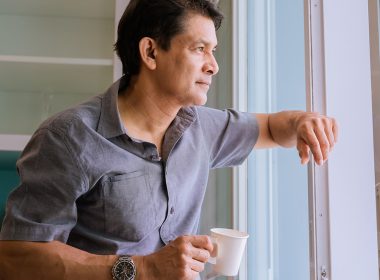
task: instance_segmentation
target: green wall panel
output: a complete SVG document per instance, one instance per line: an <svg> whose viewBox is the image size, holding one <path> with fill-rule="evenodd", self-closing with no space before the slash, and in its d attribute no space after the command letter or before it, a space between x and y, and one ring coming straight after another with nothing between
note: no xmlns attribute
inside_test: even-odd
<svg viewBox="0 0 380 280"><path fill-rule="evenodd" d="M18 174L16 168L16 161L20 154L19 152L0 152L0 220L2 221L4 216L5 210L5 206L7 198L12 189L14 189L18 185L19 181Z"/></svg>

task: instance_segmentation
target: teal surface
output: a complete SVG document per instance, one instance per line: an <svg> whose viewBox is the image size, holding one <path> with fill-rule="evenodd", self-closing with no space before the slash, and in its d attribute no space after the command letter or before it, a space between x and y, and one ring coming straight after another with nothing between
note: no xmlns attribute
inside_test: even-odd
<svg viewBox="0 0 380 280"><path fill-rule="evenodd" d="M0 151L0 221L2 222L4 216L5 210L6 201L9 194L19 183L19 179L18 174L16 168L16 162L19 156L20 156L20 152L6 152Z"/></svg>

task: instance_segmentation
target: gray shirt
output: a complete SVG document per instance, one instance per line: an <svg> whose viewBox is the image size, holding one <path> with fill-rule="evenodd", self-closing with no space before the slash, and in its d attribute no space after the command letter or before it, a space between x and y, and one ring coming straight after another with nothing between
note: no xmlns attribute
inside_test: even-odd
<svg viewBox="0 0 380 280"><path fill-rule="evenodd" d="M130 138L121 121L117 108L118 91L126 86L122 80L112 85L106 93L78 106L60 113L44 122L33 135L17 163L21 183L9 196L0 239L7 240L51 241L58 240L88 252L100 254L124 254L135 255L152 253L178 236L186 234L196 234L203 200L207 184L209 169L241 164L252 149L258 137L258 125L253 115L232 110L218 110L205 107L190 107L181 109L165 134L160 157L154 144Z"/></svg>

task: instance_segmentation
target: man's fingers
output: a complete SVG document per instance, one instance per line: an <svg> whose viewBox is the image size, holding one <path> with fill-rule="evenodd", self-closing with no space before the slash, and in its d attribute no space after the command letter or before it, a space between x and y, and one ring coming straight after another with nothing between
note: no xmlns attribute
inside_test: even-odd
<svg viewBox="0 0 380 280"><path fill-rule="evenodd" d="M309 154L310 150L307 144L301 139L300 138L297 144L297 149L299 153L299 157L301 158L301 164L307 164L309 161Z"/></svg>
<svg viewBox="0 0 380 280"><path fill-rule="evenodd" d="M195 235L193 236L187 236L189 241L194 247L204 249L210 252L212 252L213 248L213 245L209 236L205 235Z"/></svg>
<svg viewBox="0 0 380 280"><path fill-rule="evenodd" d="M317 139L316 143L311 144L311 146L316 147L314 146L319 146L319 149L316 148L311 150L313 154L316 159L317 163L321 165L325 161L327 160L329 152L330 152L330 143L328 137L325 132L325 126L319 126L315 128L314 132ZM317 153L317 155L314 154L314 150ZM316 141L313 139L312 139L312 140Z"/></svg>
<svg viewBox="0 0 380 280"><path fill-rule="evenodd" d="M193 259L202 262L208 262L206 261L210 258L210 254L209 251L205 250L206 249L201 249L193 247L191 251L191 255Z"/></svg>
<svg viewBox="0 0 380 280"><path fill-rule="evenodd" d="M201 262L197 260L193 259L190 263L190 268L194 271L198 273L203 271L205 268L205 266L204 262Z"/></svg>
<svg viewBox="0 0 380 280"><path fill-rule="evenodd" d="M326 117L322 119L322 125L321 129L326 136L329 144L329 150L330 152L333 148L336 142L333 130L333 123L332 119Z"/></svg>
<svg viewBox="0 0 380 280"><path fill-rule="evenodd" d="M326 128L325 127L325 131L324 131L328 139L329 144L330 148L329 151L333 151L332 150L335 144L335 139L334 135L332 131L332 129Z"/></svg>
<svg viewBox="0 0 380 280"><path fill-rule="evenodd" d="M212 252L213 248L212 242L208 236L203 236L197 235L199 236L183 236L179 237L171 244L179 249L179 253L201 262L206 262L210 256L210 252Z"/></svg>
<svg viewBox="0 0 380 280"><path fill-rule="evenodd" d="M306 138L304 139L303 140L309 148L310 149L317 164L321 165L323 162L323 157L320 144L318 139L314 131L309 131Z"/></svg>
<svg viewBox="0 0 380 280"><path fill-rule="evenodd" d="M332 125L332 129L334 136L335 144L338 140L338 125L337 121L333 118L331 119Z"/></svg>

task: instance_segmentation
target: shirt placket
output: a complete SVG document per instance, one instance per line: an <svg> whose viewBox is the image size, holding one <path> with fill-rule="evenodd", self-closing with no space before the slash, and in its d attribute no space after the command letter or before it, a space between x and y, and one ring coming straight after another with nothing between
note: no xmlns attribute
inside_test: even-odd
<svg viewBox="0 0 380 280"><path fill-rule="evenodd" d="M166 147L170 147L166 160L167 161L163 161L164 174L164 178L167 192L168 196L168 209L166 218L160 229L160 234L162 241L166 244L173 240L177 237L174 233L173 228L173 223L176 217L176 197L177 199L176 187L171 183L175 180L171 180L171 176L174 176L173 172L180 172L180 170L176 170L176 166L172 166L170 159L175 146L182 136L187 127L191 124L192 120L180 118L180 123L172 130L168 131L164 144Z"/></svg>

